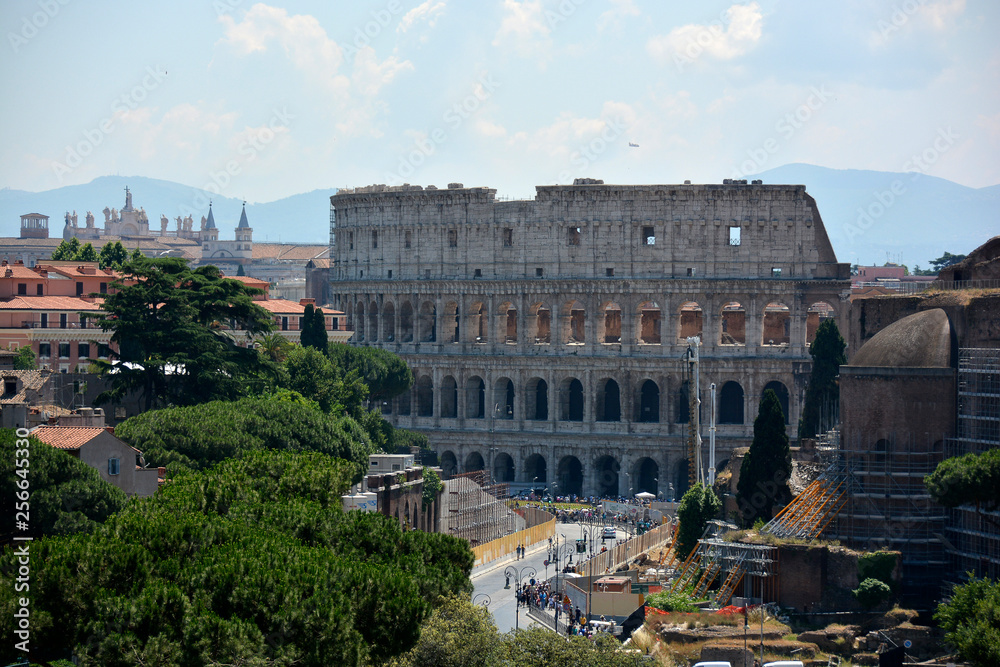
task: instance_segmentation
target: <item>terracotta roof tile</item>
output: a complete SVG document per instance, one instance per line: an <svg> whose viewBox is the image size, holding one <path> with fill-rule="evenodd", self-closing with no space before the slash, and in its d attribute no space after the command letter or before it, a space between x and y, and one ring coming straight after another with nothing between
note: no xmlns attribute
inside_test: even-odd
<svg viewBox="0 0 1000 667"><path fill-rule="evenodd" d="M69 427L42 425L31 431L31 435L40 441L58 449L69 450L77 450L103 432L105 428L91 427Z"/></svg>
<svg viewBox="0 0 1000 667"><path fill-rule="evenodd" d="M16 296L5 300L0 300L0 309L7 310L51 310L78 311L100 311L102 301L91 301L76 297L60 296L42 296L38 297L22 296Z"/></svg>

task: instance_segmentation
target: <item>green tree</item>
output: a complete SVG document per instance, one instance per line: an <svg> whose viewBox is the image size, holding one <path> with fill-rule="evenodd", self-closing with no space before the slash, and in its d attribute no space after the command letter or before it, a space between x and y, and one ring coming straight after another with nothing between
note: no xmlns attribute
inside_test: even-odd
<svg viewBox="0 0 1000 667"><path fill-rule="evenodd" d="M932 474L924 478L924 482L934 501L946 507L954 508L971 504L985 520L998 525L996 520L983 511L991 512L1000 509L1000 450L992 449L980 454L971 453L958 457L946 459L940 463Z"/></svg>
<svg viewBox="0 0 1000 667"><path fill-rule="evenodd" d="M378 402L390 399L406 391L412 386L413 378L411 370L399 356L388 351L373 347L360 347L334 342L328 345L328 354L335 367L339 368L343 374L348 369L357 370L370 391L368 397L369 402Z"/></svg>
<svg viewBox="0 0 1000 667"><path fill-rule="evenodd" d="M241 277L246 276L246 273L244 269L243 264L239 264L238 266L236 275Z"/></svg>
<svg viewBox="0 0 1000 667"><path fill-rule="evenodd" d="M89 242L81 247L79 251L72 259L76 261L96 262L99 261L98 255L92 244Z"/></svg>
<svg viewBox="0 0 1000 667"><path fill-rule="evenodd" d="M294 401L254 398L248 398L235 401L215 401L187 407L179 407L148 411L126 420L116 430L117 435L144 454L150 465L171 466L171 471L180 468L205 469L228 458L241 457L250 452L267 449L282 449L319 452L353 462L358 479L367 465L368 455L374 452L367 434L351 417L335 417L313 409L308 409Z"/></svg>
<svg viewBox="0 0 1000 667"><path fill-rule="evenodd" d="M890 586L884 582L874 578L867 578L860 583L858 588L852 590L852 594L865 609L870 609L888 600L891 594Z"/></svg>
<svg viewBox="0 0 1000 667"><path fill-rule="evenodd" d="M105 269L120 269L123 264L130 258L127 250L120 241L108 242L101 248L98 258L100 268Z"/></svg>
<svg viewBox="0 0 1000 667"><path fill-rule="evenodd" d="M820 324L810 348L810 354L813 359L813 365L799 426L798 438L812 438L830 426L835 420L839 390L837 381L840 366L846 363L845 349L846 344L833 319L827 319Z"/></svg>
<svg viewBox="0 0 1000 667"><path fill-rule="evenodd" d="M944 268L960 262L967 258L963 253L958 255L945 251L941 257L929 261L935 273L939 272Z"/></svg>
<svg viewBox="0 0 1000 667"><path fill-rule="evenodd" d="M760 400L758 415L754 422L754 436L750 447L742 462L737 490L737 501L745 525L750 525L759 519L767 522L772 516L772 505L787 503L792 497L787 483L791 475L791 461L789 443L784 416L779 399L773 390L766 390Z"/></svg>
<svg viewBox="0 0 1000 667"><path fill-rule="evenodd" d="M147 409L167 403L191 404L219 398L234 398L247 391L247 383L256 382L274 370L254 349L240 346L238 337L226 331L230 323L248 343L255 335L271 331L271 315L253 301L254 290L237 281L224 279L216 266L206 266L191 270L183 259L174 258L133 260L122 266L120 279L115 280L103 306L105 315L97 323L105 331L112 331L112 362L96 362L101 371L111 379L112 388L98 397L98 402L122 400L128 392L142 391Z"/></svg>
<svg viewBox="0 0 1000 667"><path fill-rule="evenodd" d="M63 240L52 254L52 260L57 261L74 261L80 249L80 242L75 236L68 240Z"/></svg>
<svg viewBox="0 0 1000 667"><path fill-rule="evenodd" d="M50 535L88 532L127 505L127 499L124 492L102 479L96 469L60 450L31 438L17 438L13 429L0 429L0 455L6 464L0 470L0 494L13 503L20 491L14 463L16 459L28 460L30 464L30 526L37 534ZM5 534L14 533L15 514L12 510L4 513L0 530Z"/></svg>
<svg viewBox="0 0 1000 667"><path fill-rule="evenodd" d="M138 246L134 250L129 257L129 261L135 262L144 259L145 255L141 251Z"/></svg>
<svg viewBox="0 0 1000 667"><path fill-rule="evenodd" d="M956 649L962 659L977 667L983 667L1000 665L1000 584L988 578L978 579L970 572L968 582L956 587L949 598L938 605L934 618L945 633L945 640Z"/></svg>
<svg viewBox="0 0 1000 667"><path fill-rule="evenodd" d="M423 491L422 504L426 507L430 505L437 500L440 493L443 487L439 476L434 469L427 467L423 467Z"/></svg>
<svg viewBox="0 0 1000 667"><path fill-rule="evenodd" d="M712 489L701 484L695 484L685 493L678 507L677 516L679 523L676 548L679 557L686 558L695 548L704 531L706 522L717 517L722 507L721 502Z"/></svg>
<svg viewBox="0 0 1000 667"><path fill-rule="evenodd" d="M22 345L17 351L13 361L13 366L15 370L37 370L36 356L30 345Z"/></svg>
<svg viewBox="0 0 1000 667"><path fill-rule="evenodd" d="M490 613L485 607L474 605L467 598L449 597L438 607L422 629L415 646L399 662L406 667L490 667L502 665L502 641Z"/></svg>

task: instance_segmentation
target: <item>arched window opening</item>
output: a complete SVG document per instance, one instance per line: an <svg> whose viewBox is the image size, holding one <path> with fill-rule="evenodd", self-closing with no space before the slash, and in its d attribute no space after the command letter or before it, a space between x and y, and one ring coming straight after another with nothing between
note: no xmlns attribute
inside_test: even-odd
<svg viewBox="0 0 1000 667"><path fill-rule="evenodd" d="M746 341L746 312L741 303L734 301L725 304L722 309L720 321L721 327L719 344L724 345L745 345Z"/></svg>

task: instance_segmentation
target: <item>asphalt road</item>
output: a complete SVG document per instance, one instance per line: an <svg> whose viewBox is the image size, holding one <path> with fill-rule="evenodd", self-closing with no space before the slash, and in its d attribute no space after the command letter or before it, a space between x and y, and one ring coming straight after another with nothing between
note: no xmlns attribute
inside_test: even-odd
<svg viewBox="0 0 1000 667"><path fill-rule="evenodd" d="M546 568L544 562L549 556L549 544L543 541L529 551L524 559L517 560L513 557L498 562L483 571L475 574L472 579L474 585L473 600L477 605L489 601L488 607L500 632L506 632L514 629L516 625L523 628L536 624L527 617L526 611L523 607L517 612L515 602L515 583L518 577L526 584L533 576L538 582L555 576L556 570L553 562ZM556 523L556 534L559 539L560 549L564 554L561 562L565 565L571 552L573 563L579 562L579 554L575 550L575 541L591 528L577 523ZM602 544L613 545L612 540L601 541L600 537L601 529L600 524L592 530L596 536L595 551L599 551ZM506 580L505 573L509 568L516 569L517 573L510 578L510 589L505 589ZM625 539L626 533L619 528L616 533L616 539ZM564 536L570 548L563 548ZM592 542L588 536L588 549Z"/></svg>

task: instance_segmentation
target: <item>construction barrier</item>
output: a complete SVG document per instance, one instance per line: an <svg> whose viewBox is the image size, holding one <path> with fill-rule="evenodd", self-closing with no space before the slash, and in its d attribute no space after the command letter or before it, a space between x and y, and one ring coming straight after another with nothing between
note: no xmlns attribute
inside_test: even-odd
<svg viewBox="0 0 1000 667"><path fill-rule="evenodd" d="M539 520L542 522L516 532L472 548L475 557L474 568L515 553L516 546L528 547L539 542L554 537L556 520L552 514L531 508L525 508L524 512L529 524Z"/></svg>
<svg viewBox="0 0 1000 667"><path fill-rule="evenodd" d="M597 576L609 571L613 573L619 566L633 559L642 553L663 545L671 540L674 530L674 525L667 523L652 529L639 536L633 538L605 552L596 554L581 567L577 566L577 572L584 576Z"/></svg>

